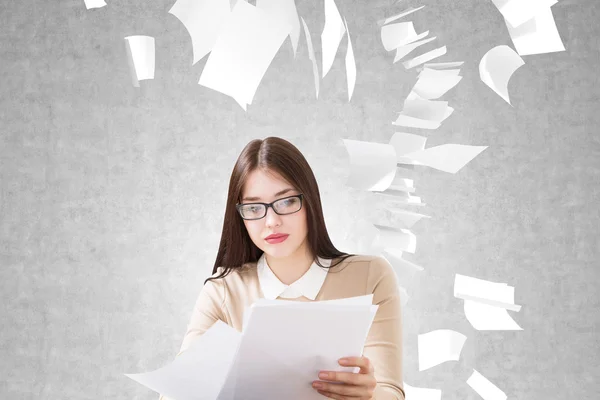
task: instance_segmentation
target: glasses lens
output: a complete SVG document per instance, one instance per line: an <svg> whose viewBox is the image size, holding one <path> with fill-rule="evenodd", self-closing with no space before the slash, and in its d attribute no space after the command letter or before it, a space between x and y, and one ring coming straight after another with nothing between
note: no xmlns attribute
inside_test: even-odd
<svg viewBox="0 0 600 400"><path fill-rule="evenodd" d="M300 210L301 206L301 199L298 197L289 197L291 198L282 199L275 202L273 206L279 214L287 214L296 212Z"/></svg>
<svg viewBox="0 0 600 400"><path fill-rule="evenodd" d="M251 204L249 205L245 205L241 207L240 208L240 212L242 217L246 219L250 219L261 218L264 216L265 212L265 206L261 204Z"/></svg>

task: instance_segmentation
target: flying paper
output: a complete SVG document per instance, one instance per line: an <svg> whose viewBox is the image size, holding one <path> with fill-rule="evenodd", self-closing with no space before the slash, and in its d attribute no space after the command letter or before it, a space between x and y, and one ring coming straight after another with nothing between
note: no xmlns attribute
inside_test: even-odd
<svg viewBox="0 0 600 400"><path fill-rule="evenodd" d="M318 99L319 91L320 77L319 75L317 63L311 38L309 30L303 18L301 20L305 34L308 50L309 59L311 60L313 68L314 81L316 90L316 96Z"/></svg>
<svg viewBox="0 0 600 400"><path fill-rule="evenodd" d="M401 12L398 14L394 16L384 19L377 21L380 26L390 23L410 14L411 14L425 7L426 6L420 6L422 7L415 8L411 8Z"/></svg>
<svg viewBox="0 0 600 400"><path fill-rule="evenodd" d="M427 138L423 136L409 133L401 132L396 132L390 140L390 144L395 148L397 158L397 162L399 162L398 159L405 154L411 153L419 151L424 150Z"/></svg>
<svg viewBox="0 0 600 400"><path fill-rule="evenodd" d="M445 45L441 47L436 49L435 49L414 58L410 60L403 62L404 68L409 69L427 62L432 60L445 54L447 50Z"/></svg>
<svg viewBox="0 0 600 400"><path fill-rule="evenodd" d="M510 26L516 27L529 20L539 13L542 9L547 8L557 3L557 0L492 0L498 9Z"/></svg>
<svg viewBox="0 0 600 400"><path fill-rule="evenodd" d="M325 16L325 23L323 31L321 35L322 51L322 77L324 78L331 68L341 40L346 30L344 24L334 0L324 0Z"/></svg>
<svg viewBox="0 0 600 400"><path fill-rule="evenodd" d="M223 26L227 18L230 14L230 5L229 0L177 0L168 12L175 16L184 26L191 37L193 54L193 58L192 65L196 63L209 53L212 49Z"/></svg>
<svg viewBox="0 0 600 400"><path fill-rule="evenodd" d="M238 1L230 15L227 19L217 39L200 77L199 84L230 96L243 107L251 103L258 86L272 60L291 30L289 23L278 19L243 1Z"/></svg>
<svg viewBox="0 0 600 400"><path fill-rule="evenodd" d="M429 31L417 35L411 20L407 22L395 23L394 24L386 25L381 28L381 38L384 48L388 51L394 50L400 46L413 42L427 36Z"/></svg>
<svg viewBox="0 0 600 400"><path fill-rule="evenodd" d="M344 17L344 22L347 34L348 40L347 51L345 61L347 77L347 81L349 101L350 101L352 96L355 85L356 79L356 65L349 31L346 20Z"/></svg>
<svg viewBox="0 0 600 400"><path fill-rule="evenodd" d="M403 382L404 389L407 400L415 399L416 400L441 400L441 396L442 392L440 389L435 389L425 388L413 387L409 385L405 382Z"/></svg>
<svg viewBox="0 0 600 400"><path fill-rule="evenodd" d="M424 68L439 69L453 68L462 66L464 64L463 60L458 62L447 62L429 63L425 63L423 66Z"/></svg>
<svg viewBox="0 0 600 400"><path fill-rule="evenodd" d="M343 140L350 158L351 167L347 185L357 189L371 191L382 191L388 188L393 180L396 172L396 155L393 145L344 139Z"/></svg>
<svg viewBox="0 0 600 400"><path fill-rule="evenodd" d="M480 77L483 82L500 96L511 105L508 92L508 83L514 72L525 63L520 56L509 47L505 45L501 45L493 48L486 53L481 59L479 67Z"/></svg>
<svg viewBox="0 0 600 400"><path fill-rule="evenodd" d="M450 360L458 361L464 344L467 338L466 336L453 330L441 329L418 335L419 372L425 370Z"/></svg>
<svg viewBox="0 0 600 400"><path fill-rule="evenodd" d="M409 192L415 192L414 181L413 179L400 178L397 183L396 180L390 185L388 189L393 190L399 190Z"/></svg>
<svg viewBox="0 0 600 400"><path fill-rule="evenodd" d="M417 81L412 90L414 92L422 98L430 100L433 99L437 99L442 96L455 86L461 81L462 77L458 75L460 69L439 70L428 68L424 68L419 75Z"/></svg>
<svg viewBox="0 0 600 400"><path fill-rule="evenodd" d="M402 155L402 159L408 159L410 163L417 165L422 165L426 166L450 173L456 173L479 154L489 146L476 146L456 144L444 144L419 151Z"/></svg>
<svg viewBox="0 0 600 400"><path fill-rule="evenodd" d="M406 210L400 209L390 208L389 211L395 215L397 219L401 221L402 228L410 229L415 223L419 221L423 218L431 218L431 216L426 215Z"/></svg>
<svg viewBox="0 0 600 400"><path fill-rule="evenodd" d="M378 229L378 233L373 242L373 247L383 249L390 248L394 248L414 254L416 250L416 237L409 229L397 228L375 224L373 225Z"/></svg>
<svg viewBox="0 0 600 400"><path fill-rule="evenodd" d="M409 192L402 190L398 190L389 188L383 191L377 192L375 193L387 196L395 201L400 202L400 204L421 206L425 206L427 204L421 202L421 198L417 196L412 196Z"/></svg>
<svg viewBox="0 0 600 400"><path fill-rule="evenodd" d="M86 9L100 8L103 7L107 5L104 0L83 0L85 1Z"/></svg>
<svg viewBox="0 0 600 400"><path fill-rule="evenodd" d="M139 82L140 80L154 79L155 67L155 41L154 37L138 35L125 37L128 56L128 60L132 74L133 86L140 87Z"/></svg>
<svg viewBox="0 0 600 400"><path fill-rule="evenodd" d="M300 35L300 24L298 15L294 0L256 0L256 7L266 12L271 14L278 19L287 21L290 24L291 28L289 35L293 50L294 56L295 58Z"/></svg>
<svg viewBox="0 0 600 400"><path fill-rule="evenodd" d="M473 372L466 382L470 387L474 390L485 400L507 400L507 395L501 390L486 378L477 371L473 369Z"/></svg>
<svg viewBox="0 0 600 400"><path fill-rule="evenodd" d="M396 121L392 122L393 125L415 128L428 129L437 129L445 119L451 115L454 109L448 106L448 101L437 101L422 99L417 96L409 97L405 100L403 110L398 117Z"/></svg>
<svg viewBox="0 0 600 400"><path fill-rule="evenodd" d="M464 300L464 307L465 315L467 319L476 330L523 330L510 316L506 310L520 311L521 305L514 305L514 287L508 285L504 283L497 283L458 274L456 273L454 287L454 296Z"/></svg>
<svg viewBox="0 0 600 400"><path fill-rule="evenodd" d="M551 8L548 7L540 10L532 19L514 28L507 22L507 27L514 45L519 55L527 55L540 54L565 51L565 48L555 23Z"/></svg>
<svg viewBox="0 0 600 400"><path fill-rule="evenodd" d="M430 38L420 40L400 46L396 50L396 54L393 63L395 63L403 58L417 48L438 38L435 36Z"/></svg>

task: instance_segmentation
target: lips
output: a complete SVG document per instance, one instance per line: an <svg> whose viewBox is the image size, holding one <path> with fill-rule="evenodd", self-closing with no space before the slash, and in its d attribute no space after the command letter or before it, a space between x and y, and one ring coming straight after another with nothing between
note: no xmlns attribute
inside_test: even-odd
<svg viewBox="0 0 600 400"><path fill-rule="evenodd" d="M266 237L265 240L268 240L282 238L289 236L286 234L273 234Z"/></svg>

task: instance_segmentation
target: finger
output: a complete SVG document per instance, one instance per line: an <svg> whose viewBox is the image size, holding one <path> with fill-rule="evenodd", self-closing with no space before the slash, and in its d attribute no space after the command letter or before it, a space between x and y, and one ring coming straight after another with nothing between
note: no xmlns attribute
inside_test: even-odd
<svg viewBox="0 0 600 400"><path fill-rule="evenodd" d="M369 397L369 386L358 386L340 383L337 383L318 381L322 385L318 388L313 386L317 391L321 390L322 391L334 394L341 396L345 398L356 399L360 398Z"/></svg>
<svg viewBox="0 0 600 400"><path fill-rule="evenodd" d="M317 392L330 399L341 400L353 400L355 399L358 400L362 398L359 396L355 396L341 395L333 392L322 390L317 390Z"/></svg>
<svg viewBox="0 0 600 400"><path fill-rule="evenodd" d="M327 381L331 381L344 383L349 385L362 386L371 386L371 381L374 379L371 375L348 372L328 371L326 376L322 376L319 373L319 378Z"/></svg>
<svg viewBox="0 0 600 400"><path fill-rule="evenodd" d="M364 356L362 357L347 357L348 362L344 363L340 361L340 365L347 366L356 366L360 367L359 374L372 374L374 371L374 367L371 362L369 358Z"/></svg>

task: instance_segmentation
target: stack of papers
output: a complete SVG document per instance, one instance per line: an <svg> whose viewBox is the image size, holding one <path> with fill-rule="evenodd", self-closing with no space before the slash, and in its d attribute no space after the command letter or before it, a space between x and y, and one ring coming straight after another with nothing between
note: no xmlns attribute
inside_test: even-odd
<svg viewBox="0 0 600 400"><path fill-rule="evenodd" d="M284 398L291 400L323 399L321 395L311 387L312 382L318 379L319 370L327 370L358 373L359 367L340 367L338 361L341 357L360 357L379 305L372 305L373 294L364 296L336 300L307 302L259 299L245 311L241 334L223 322L218 321L170 364L151 372L125 375L143 385L174 400L215 400Z"/></svg>

